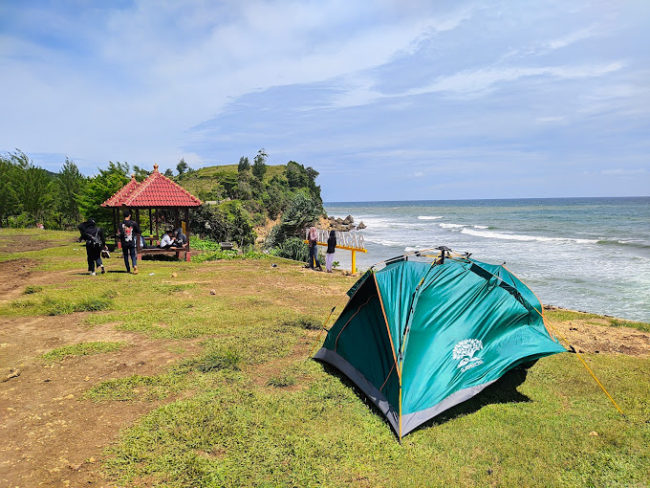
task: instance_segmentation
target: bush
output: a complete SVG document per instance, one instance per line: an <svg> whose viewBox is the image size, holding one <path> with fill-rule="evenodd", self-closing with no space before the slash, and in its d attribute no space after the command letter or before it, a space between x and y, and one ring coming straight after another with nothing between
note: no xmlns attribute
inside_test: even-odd
<svg viewBox="0 0 650 488"><path fill-rule="evenodd" d="M273 254L277 256L298 261L305 262L309 259L309 247L302 239L295 237L291 237L278 245L275 249Z"/></svg>

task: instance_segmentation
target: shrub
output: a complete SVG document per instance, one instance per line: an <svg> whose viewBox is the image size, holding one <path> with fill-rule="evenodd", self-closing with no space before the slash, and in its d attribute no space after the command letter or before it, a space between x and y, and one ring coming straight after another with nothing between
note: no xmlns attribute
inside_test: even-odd
<svg viewBox="0 0 650 488"><path fill-rule="evenodd" d="M44 287L35 285L29 285L31 286L27 286L24 291L24 294L34 294L42 291Z"/></svg>
<svg viewBox="0 0 650 488"><path fill-rule="evenodd" d="M303 240L297 237L292 237L279 244L274 250L274 254L278 256L303 262L307 261L309 257L309 248L307 244L305 244Z"/></svg>

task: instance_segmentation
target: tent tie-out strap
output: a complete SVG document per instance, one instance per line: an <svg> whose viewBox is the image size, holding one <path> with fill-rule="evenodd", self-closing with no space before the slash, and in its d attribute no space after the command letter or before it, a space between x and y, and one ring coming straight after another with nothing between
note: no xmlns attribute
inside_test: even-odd
<svg viewBox="0 0 650 488"><path fill-rule="evenodd" d="M336 306L334 306L329 313L327 317L323 323L322 327L318 334L315 342L308 357L311 358L314 354L318 345L320 342L322 336L322 332L326 330L326 326L336 308Z"/></svg>
<svg viewBox="0 0 650 488"><path fill-rule="evenodd" d="M386 384L393 371L395 368L395 364L394 362L391 368L391 369L386 377L385 381L384 382L381 386L379 390L381 392Z"/></svg>
<svg viewBox="0 0 650 488"><path fill-rule="evenodd" d="M369 302L373 297L372 295L368 297L368 298L364 303L359 306L357 310L348 320L341 329L338 334L335 341L334 350L336 353L339 338L341 334L349 324L354 317L360 312L363 307L369 303Z"/></svg>
<svg viewBox="0 0 650 488"><path fill-rule="evenodd" d="M574 350L576 355L586 369L611 402L621 415L625 417L625 415L612 396L596 376L595 374L577 350L571 345L569 341L554 328L548 324L547 325L553 330L554 334L561 338L569 347Z"/></svg>
<svg viewBox="0 0 650 488"><path fill-rule="evenodd" d="M543 323L547 329L552 329L554 334L559 337L570 347L567 348L573 349L576 355L585 368L605 394L620 414L625 417L624 413L610 394L594 373L580 354L573 347L568 340L547 322L543 314L543 305L541 301L528 285L521 279L520 280L533 294L540 304L541 312L536 307L532 307L542 319ZM512 274L505 266L502 267Z"/></svg>

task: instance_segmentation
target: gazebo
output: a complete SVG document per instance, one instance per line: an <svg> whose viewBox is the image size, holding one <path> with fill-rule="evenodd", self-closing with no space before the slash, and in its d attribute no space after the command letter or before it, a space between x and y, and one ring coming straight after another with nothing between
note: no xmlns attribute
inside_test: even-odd
<svg viewBox="0 0 650 488"><path fill-rule="evenodd" d="M177 258L183 251L187 262L191 259L189 239L190 234L189 225L189 210L199 206L203 203L196 197L158 171L158 165L155 163L153 172L141 183L137 182L133 174L128 183L100 206L113 209L113 227L117 246L121 245L116 235L120 209L133 209L135 213L135 219L140 225L140 210L148 210L149 216L149 240L152 245L156 244L160 237L159 230L160 213L172 214L174 228L181 227L188 239L187 245L182 248L175 248L163 249L155 247L142 247L140 239L137 240L138 259L144 254L154 254L172 251L176 253Z"/></svg>

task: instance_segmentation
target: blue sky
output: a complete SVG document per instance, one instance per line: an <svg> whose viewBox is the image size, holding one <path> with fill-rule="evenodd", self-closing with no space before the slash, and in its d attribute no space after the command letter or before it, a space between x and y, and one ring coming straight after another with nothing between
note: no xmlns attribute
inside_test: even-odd
<svg viewBox="0 0 650 488"><path fill-rule="evenodd" d="M237 162L241 155L253 156L259 148L265 148L271 165L294 160L317 169L325 201L650 195L650 1L433 2L416 0L355 2L332 0L304 1L32 1L0 2L0 151L24 150L41 166L57 171L67 155L88 175L111 160L151 167L155 161L163 168L174 167L182 156L194 167Z"/></svg>

